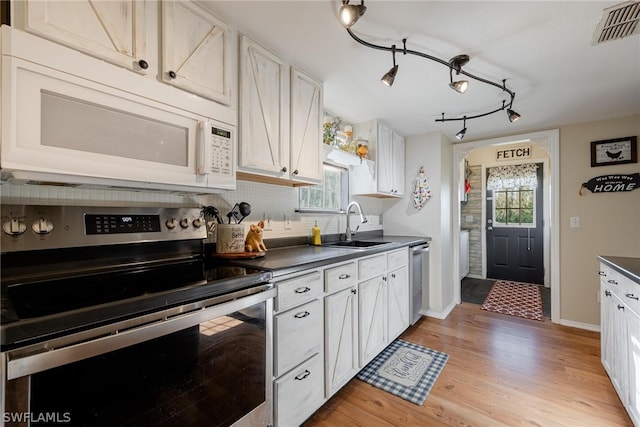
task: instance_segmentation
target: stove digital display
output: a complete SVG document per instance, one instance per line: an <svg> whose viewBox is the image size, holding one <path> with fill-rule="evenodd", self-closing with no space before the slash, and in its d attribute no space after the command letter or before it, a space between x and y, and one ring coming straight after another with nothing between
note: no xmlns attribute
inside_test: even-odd
<svg viewBox="0 0 640 427"><path fill-rule="evenodd" d="M85 217L85 230L87 235L106 234L136 233L147 232L161 232L159 215L99 215L87 214Z"/></svg>

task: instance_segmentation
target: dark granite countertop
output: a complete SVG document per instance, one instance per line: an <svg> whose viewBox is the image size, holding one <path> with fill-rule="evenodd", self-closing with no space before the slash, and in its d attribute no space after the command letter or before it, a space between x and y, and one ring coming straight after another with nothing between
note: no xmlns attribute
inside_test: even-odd
<svg viewBox="0 0 640 427"><path fill-rule="evenodd" d="M304 245L280 247L268 250L264 257L244 260L232 260L233 264L251 268L261 269L271 271L275 277L300 271L324 266L330 264L395 249L423 244L432 240L428 237L386 236L359 238L357 240L367 241L385 242L390 244L362 249L355 249L330 246L320 246Z"/></svg>
<svg viewBox="0 0 640 427"><path fill-rule="evenodd" d="M640 258L611 256L598 256L598 259L618 272L637 283L640 284Z"/></svg>

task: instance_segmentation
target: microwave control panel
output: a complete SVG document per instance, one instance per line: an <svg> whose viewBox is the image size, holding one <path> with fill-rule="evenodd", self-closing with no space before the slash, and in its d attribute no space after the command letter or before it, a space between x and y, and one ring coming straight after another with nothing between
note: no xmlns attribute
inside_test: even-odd
<svg viewBox="0 0 640 427"><path fill-rule="evenodd" d="M207 128L211 131L209 136L211 149L210 152L210 156L207 156L210 162L210 172L214 174L226 176L234 176L234 161L233 154L234 150L233 143L233 136L232 131L211 125Z"/></svg>

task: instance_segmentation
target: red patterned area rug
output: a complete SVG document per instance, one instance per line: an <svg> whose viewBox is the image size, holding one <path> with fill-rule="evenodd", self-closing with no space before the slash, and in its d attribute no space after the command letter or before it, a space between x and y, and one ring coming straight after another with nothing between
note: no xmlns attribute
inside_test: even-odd
<svg viewBox="0 0 640 427"><path fill-rule="evenodd" d="M532 284L500 280L495 282L480 309L510 315L533 320L544 321L542 298L540 286Z"/></svg>

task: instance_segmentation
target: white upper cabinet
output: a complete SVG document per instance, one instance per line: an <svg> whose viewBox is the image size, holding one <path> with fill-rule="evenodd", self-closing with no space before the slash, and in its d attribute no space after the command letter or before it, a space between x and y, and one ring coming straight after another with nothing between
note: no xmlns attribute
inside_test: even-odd
<svg viewBox="0 0 640 427"><path fill-rule="evenodd" d="M232 89L235 85L234 52L232 38L235 33L230 27L201 7L190 1L105 0L97 1L80 0L70 1L51 0L31 1L15 1L14 12L14 23L16 28L24 30L152 78L225 105L232 105Z"/></svg>
<svg viewBox="0 0 640 427"><path fill-rule="evenodd" d="M162 7L162 78L165 82L216 101L226 104L231 102L232 67L231 62L231 42L232 32L226 24L194 3L182 1L164 1Z"/></svg>
<svg viewBox="0 0 640 427"><path fill-rule="evenodd" d="M323 179L322 159L321 130L323 105L322 94L322 84L294 67L291 67L291 120L290 124L291 152L290 160L291 170L291 179L312 183L318 183Z"/></svg>
<svg viewBox="0 0 640 427"><path fill-rule="evenodd" d="M67 1L44 0L40 1L14 1L14 26L51 40L68 46L140 73L154 75L157 69L157 56L156 43L148 43L157 37L157 9L154 2L117 0L107 1L91 1L87 0Z"/></svg>
<svg viewBox="0 0 640 427"><path fill-rule="evenodd" d="M279 57L243 36L240 43L240 117L239 170L279 178L289 178L289 145L287 121L288 115L288 68Z"/></svg>
<svg viewBox="0 0 640 427"><path fill-rule="evenodd" d="M402 197L405 192L405 139L379 120L354 125L354 136L363 137L369 144L370 161L363 161L361 165L357 165L352 168L352 194L379 197Z"/></svg>

